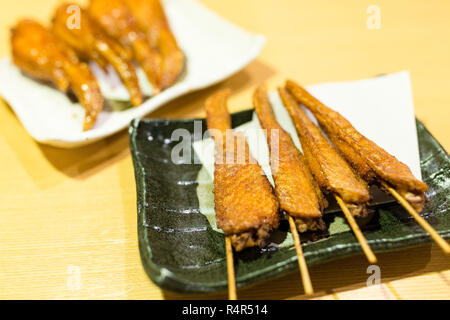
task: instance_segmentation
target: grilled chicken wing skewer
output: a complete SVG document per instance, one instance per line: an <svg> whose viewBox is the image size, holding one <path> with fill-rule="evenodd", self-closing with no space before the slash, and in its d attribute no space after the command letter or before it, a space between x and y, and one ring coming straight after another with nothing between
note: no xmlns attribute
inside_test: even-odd
<svg viewBox="0 0 450 320"><path fill-rule="evenodd" d="M286 84L287 89L292 93L297 100L311 110L326 133L342 154L358 173L369 183L377 180L386 182L398 190L398 191L418 212L422 211L426 198L424 193L428 188L426 184L415 178L408 167L376 144L361 134L352 126L350 122L341 115L323 104L307 92L304 88L292 81L288 80Z"/></svg>
<svg viewBox="0 0 450 320"><path fill-rule="evenodd" d="M115 51L120 46L107 36L103 32L90 17L84 9L80 10L80 28L68 28L67 23L71 14L67 9L74 4L69 4L60 5L54 13L52 31L57 37L75 50L79 56L87 59L96 61L99 65L104 66L108 63L112 65L122 80L130 95L130 99L133 105L137 106L142 104L143 99L135 69L130 60L124 59L125 53Z"/></svg>
<svg viewBox="0 0 450 320"><path fill-rule="evenodd" d="M300 139L303 151L308 164L316 180L323 191L331 192L341 197L349 209L353 216L358 216L365 215L366 211L366 205L370 198L367 184L358 176L322 134L317 126L306 116L290 93L283 88L279 88L279 93L293 121Z"/></svg>
<svg viewBox="0 0 450 320"><path fill-rule="evenodd" d="M61 91L66 92L71 88L86 111L83 129L87 130L92 127L103 105L103 100L98 83L86 64L80 63L75 53L68 47L57 39L52 33L39 23L32 20L20 20L13 29L11 37L12 53L13 60L16 65L25 72L36 78L54 83Z"/></svg>
<svg viewBox="0 0 450 320"><path fill-rule="evenodd" d="M169 87L175 82L182 72L184 65L184 55L182 51L179 47L170 27L163 8L159 0L124 0L132 13L136 19L137 23L140 28L147 36L153 48L158 48L162 58L162 66L161 85L162 89Z"/></svg>
<svg viewBox="0 0 450 320"><path fill-rule="evenodd" d="M236 251L255 246L263 246L271 231L277 228L279 223L278 203L270 184L260 167L250 154L248 146L243 135L231 130L231 120L226 103L230 90L220 90L206 100L207 123L208 129L214 138L216 151L215 156L214 187L215 208L217 220L217 226L223 230L226 236L230 236L232 244Z"/></svg>
<svg viewBox="0 0 450 320"><path fill-rule="evenodd" d="M281 128L276 119L268 99L266 86L262 85L256 89L253 95L253 103L257 115L261 124L262 128L267 130L266 137L268 142L271 162L271 166L275 187L275 192L279 201L280 209L283 210L294 218L298 231L303 232L310 230L324 230L326 227L322 219L322 210L327 205L326 201L316 182L313 178L303 156L294 144L289 134Z"/></svg>
<svg viewBox="0 0 450 320"><path fill-rule="evenodd" d="M162 60L160 54L152 48L145 34L141 32L136 22L136 20L123 0L91 0L89 4L88 11L89 15L100 25L107 35L113 38L126 48L130 48L133 53L134 57L146 74L156 93L161 92L161 68Z"/></svg>

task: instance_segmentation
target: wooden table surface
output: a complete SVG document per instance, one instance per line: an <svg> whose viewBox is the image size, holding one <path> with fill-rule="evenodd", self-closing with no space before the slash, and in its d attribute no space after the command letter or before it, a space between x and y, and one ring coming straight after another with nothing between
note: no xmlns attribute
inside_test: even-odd
<svg viewBox="0 0 450 320"><path fill-rule="evenodd" d="M128 135L126 131L88 146L70 150L65 150L38 144L30 138L6 103L0 99L0 298L63 299L91 298L96 299L171 299L188 297L161 290L148 279L141 265L137 244L135 182L128 144ZM383 73L410 70L416 115L446 148L450 148L450 41L449 1L374 1L224 0L201 0L204 4L224 17L248 30L266 35L268 42L260 57L234 76L218 85L180 98L164 106L148 117L178 118L204 116L203 105L204 99L217 88L228 87L234 89L229 103L233 111L249 108L252 89L263 80L273 87L289 76L304 84L365 78ZM311 267L311 274L318 298L343 299L355 298L376 299L450 298L450 260L434 245L426 245L417 248L379 255L382 286L366 287L367 263L362 256ZM52 10L60 1L15 0L0 4L0 56L9 55L9 29L19 17L34 17L45 22L51 17ZM240 298L304 298L299 275L295 273L238 292ZM370 29L367 25L367 8L374 3L380 8L381 29ZM193 298L225 298L225 295L193 296Z"/></svg>

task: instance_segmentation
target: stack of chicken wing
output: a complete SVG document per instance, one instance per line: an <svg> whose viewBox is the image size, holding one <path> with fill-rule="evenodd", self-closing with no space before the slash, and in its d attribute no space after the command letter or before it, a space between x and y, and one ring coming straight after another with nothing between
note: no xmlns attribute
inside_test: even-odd
<svg viewBox="0 0 450 320"><path fill-rule="evenodd" d="M284 88L279 88L278 92L294 124L300 140L303 153L295 146L289 134L283 130L277 121L271 106L265 85L258 87L253 94L253 105L262 128L266 130L274 188L269 183L258 164L249 153L247 143L243 144L244 153L235 144L237 132L232 132L230 118L226 106L228 91L219 91L207 100L206 105L208 130L213 133L216 146L214 180L215 207L218 225L231 240L234 247L237 251L257 245L262 246L270 236L270 232L279 226L279 215L282 211L294 219L298 232L317 231L327 229L321 215L328 204L323 194L328 194L341 199L354 217L363 217L367 215L367 207L370 200L369 184L389 185L393 187L419 212L423 209L426 199L425 192L428 186L414 177L408 167L373 142L362 135L342 116L324 105L295 82L288 80ZM303 105L314 114L328 139L299 106ZM242 163L230 163L225 160L238 158L242 152ZM246 139L239 135L239 139Z"/></svg>
<svg viewBox="0 0 450 320"><path fill-rule="evenodd" d="M63 92L72 90L85 110L84 130L91 129L103 105L103 99L99 86L86 61L94 61L105 70L109 64L114 68L129 93L131 103L135 106L142 104L144 97L138 82L136 71L136 64L144 71L156 94L174 84L184 68L184 56L172 33L160 0L91 0L86 8L80 8L77 4L67 3L60 5L55 11L50 28L48 28L33 20L25 19L18 22L12 29L11 42L13 62L25 73L37 79L49 82Z"/></svg>

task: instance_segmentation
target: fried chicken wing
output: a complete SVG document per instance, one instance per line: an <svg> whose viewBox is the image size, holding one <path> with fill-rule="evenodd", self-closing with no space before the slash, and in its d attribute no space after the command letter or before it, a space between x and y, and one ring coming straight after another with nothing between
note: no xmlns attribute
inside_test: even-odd
<svg viewBox="0 0 450 320"><path fill-rule="evenodd" d="M160 32L164 29L170 29L168 21L163 8L159 0L124 0L128 6L135 17L137 22L140 27L147 35L151 45L154 47L157 47L160 40Z"/></svg>
<svg viewBox="0 0 450 320"><path fill-rule="evenodd" d="M146 74L156 93L161 92L161 78L162 60L160 54L152 48L145 34L139 28L135 18L128 7L123 0L91 0L89 4L88 11L89 15L101 26L108 36L113 38L123 46L132 50L134 57Z"/></svg>
<svg viewBox="0 0 450 320"><path fill-rule="evenodd" d="M232 244L237 251L254 246L263 246L271 231L277 228L279 223L278 203L270 184L260 167L250 153L244 136L231 130L231 122L226 103L230 90L220 90L207 99L206 104L208 130L213 137L215 142L214 196L217 226L223 230L226 236L230 236Z"/></svg>
<svg viewBox="0 0 450 320"><path fill-rule="evenodd" d="M296 223L298 231L303 232L310 230L324 230L326 227L322 219L320 200L324 199L321 192L313 185L317 182L310 178L309 169L299 150L295 146L289 134L281 128L276 119L268 99L266 86L262 85L256 89L253 95L253 104L262 128L267 130L266 135L270 154L272 174L274 179L275 191L279 202L280 208L293 217ZM320 192L319 196L316 192Z"/></svg>
<svg viewBox="0 0 450 320"><path fill-rule="evenodd" d="M184 55L182 51L179 47L170 27L163 8L159 0L124 0L135 17L140 28L147 36L153 48L157 47L162 57L162 65L161 86L163 89L172 85L180 75L184 66Z"/></svg>
<svg viewBox="0 0 450 320"><path fill-rule="evenodd" d="M80 63L75 53L71 49L61 42L48 30L43 26L37 22L32 20L20 20L12 31L11 39L12 55L14 63L25 72L36 78L54 83L61 91L65 92L71 88L86 111L83 129L87 130L92 127L103 105L103 100L98 83L86 64Z"/></svg>
<svg viewBox="0 0 450 320"><path fill-rule="evenodd" d="M357 172L369 182L372 182L377 179L384 181L396 188L411 204L418 212L422 211L426 198L424 193L428 188L425 183L415 178L408 167L376 144L361 134L352 126L350 122L337 112L329 108L315 98L299 85L288 79L286 86L296 99L311 111L315 116L324 130L343 155L352 165Z"/></svg>
<svg viewBox="0 0 450 320"><path fill-rule="evenodd" d="M89 16L85 10L80 9L80 24L79 28L69 28L67 24L71 14L68 8L74 5L69 3L58 7L54 14L52 30L57 37L75 50L77 54L85 59L96 61L99 65L103 66L109 63L114 67L129 92L132 104L136 106L142 104L143 99L135 69L131 61L124 59L125 52L116 52L119 45L115 44L113 40L106 36L103 32Z"/></svg>
<svg viewBox="0 0 450 320"><path fill-rule="evenodd" d="M313 174L322 190L334 193L342 198L349 208L353 215L357 216L366 214L365 205L370 199L370 197L367 184L358 176L322 134L320 131L301 109L290 93L283 88L279 88L279 93L293 121L300 139L303 151L308 164Z"/></svg>

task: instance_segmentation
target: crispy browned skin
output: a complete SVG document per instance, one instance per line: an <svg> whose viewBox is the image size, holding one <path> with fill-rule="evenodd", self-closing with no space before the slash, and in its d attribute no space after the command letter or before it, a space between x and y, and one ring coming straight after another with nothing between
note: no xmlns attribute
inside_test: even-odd
<svg viewBox="0 0 450 320"><path fill-rule="evenodd" d="M148 79L153 86L156 94L161 91L161 78L162 60L160 54L152 48L145 34L139 28L135 18L128 7L123 0L91 0L89 4L88 11L89 15L97 22L108 35L116 40L123 46L132 50L134 57L146 74Z"/></svg>
<svg viewBox="0 0 450 320"><path fill-rule="evenodd" d="M292 96L283 88L279 88L279 93L293 121L298 132L304 154L309 166L321 189L335 194L341 197L348 205L354 215L359 215L365 212L364 207L370 198L367 184L359 177L326 139L319 130L300 108Z"/></svg>
<svg viewBox="0 0 450 320"><path fill-rule="evenodd" d="M350 145L345 141L341 139L335 134L331 132L322 126L321 127L341 154L352 166L360 176L362 178L367 182L370 183L374 181L376 177L374 172L359 154L355 152L351 145Z"/></svg>
<svg viewBox="0 0 450 320"><path fill-rule="evenodd" d="M74 4L68 3L60 5L55 12L53 19L52 31L57 37L75 50L79 56L89 60L93 60L99 63L99 65L104 66L108 63L112 65L117 72L128 90L132 104L136 106L142 104L143 99L135 69L131 61L123 58L123 52L118 52L116 48L121 47L107 36L103 32L89 16L85 10L80 9L80 28L68 28L67 23L72 15L68 9Z"/></svg>
<svg viewBox="0 0 450 320"><path fill-rule="evenodd" d="M253 95L253 103L257 115L261 124L262 128L267 130L266 136L269 147L271 163L272 175L274 179L275 190L281 209L294 218L299 218L303 223L298 224L299 231L306 231L307 229L314 228L324 229L325 225L321 219L322 215L318 196L309 175L309 169L301 156L300 152L295 146L289 134L281 128L276 119L269 101L266 87L263 85L257 88ZM305 224L309 220L317 220L316 223Z"/></svg>
<svg viewBox="0 0 450 320"><path fill-rule="evenodd" d="M70 87L76 95L86 111L83 130L87 130L92 127L103 105L103 99L97 82L86 64L80 63L75 53L71 49L61 42L48 30L40 24L32 20L20 20L12 30L11 40L12 54L14 63L25 72L32 76L42 80L53 82L61 91L66 92Z"/></svg>
<svg viewBox="0 0 450 320"><path fill-rule="evenodd" d="M309 180L316 194L317 198L319 202L319 207L322 213L323 213L324 209L328 207L328 202L326 198L321 190L319 185L315 179L312 173L304 156L300 151L299 153L299 157L300 161L304 164L302 165L308 169L304 171Z"/></svg>
<svg viewBox="0 0 450 320"><path fill-rule="evenodd" d="M257 245L262 246L272 230L277 228L279 223L278 203L270 184L260 167L250 154L248 146L243 135L231 131L231 122L226 103L230 90L220 90L206 100L207 123L208 129L214 138L216 147L214 181L215 208L217 220L217 226L223 230L226 235L231 237L232 244L237 251ZM246 151L242 154L245 158L238 162L238 155L239 145L244 147ZM230 159L236 159L232 164Z"/></svg>
<svg viewBox="0 0 450 320"><path fill-rule="evenodd" d="M161 85L162 89L169 87L175 82L182 72L184 65L184 55L182 51L179 47L175 38L171 30L163 8L159 0L125 0L132 13L136 18L137 23L142 31L146 33L151 45L160 51L162 58L162 66Z"/></svg>
<svg viewBox="0 0 450 320"><path fill-rule="evenodd" d="M398 190L414 207L418 211L422 211L426 198L424 193L428 188L426 184L415 178L408 167L376 144L361 134L352 126L350 122L337 112L329 108L315 98L299 85L293 81L289 80L285 83L287 88L297 100L311 110L332 141L344 156L352 165L357 172L369 182L379 179L388 183Z"/></svg>

